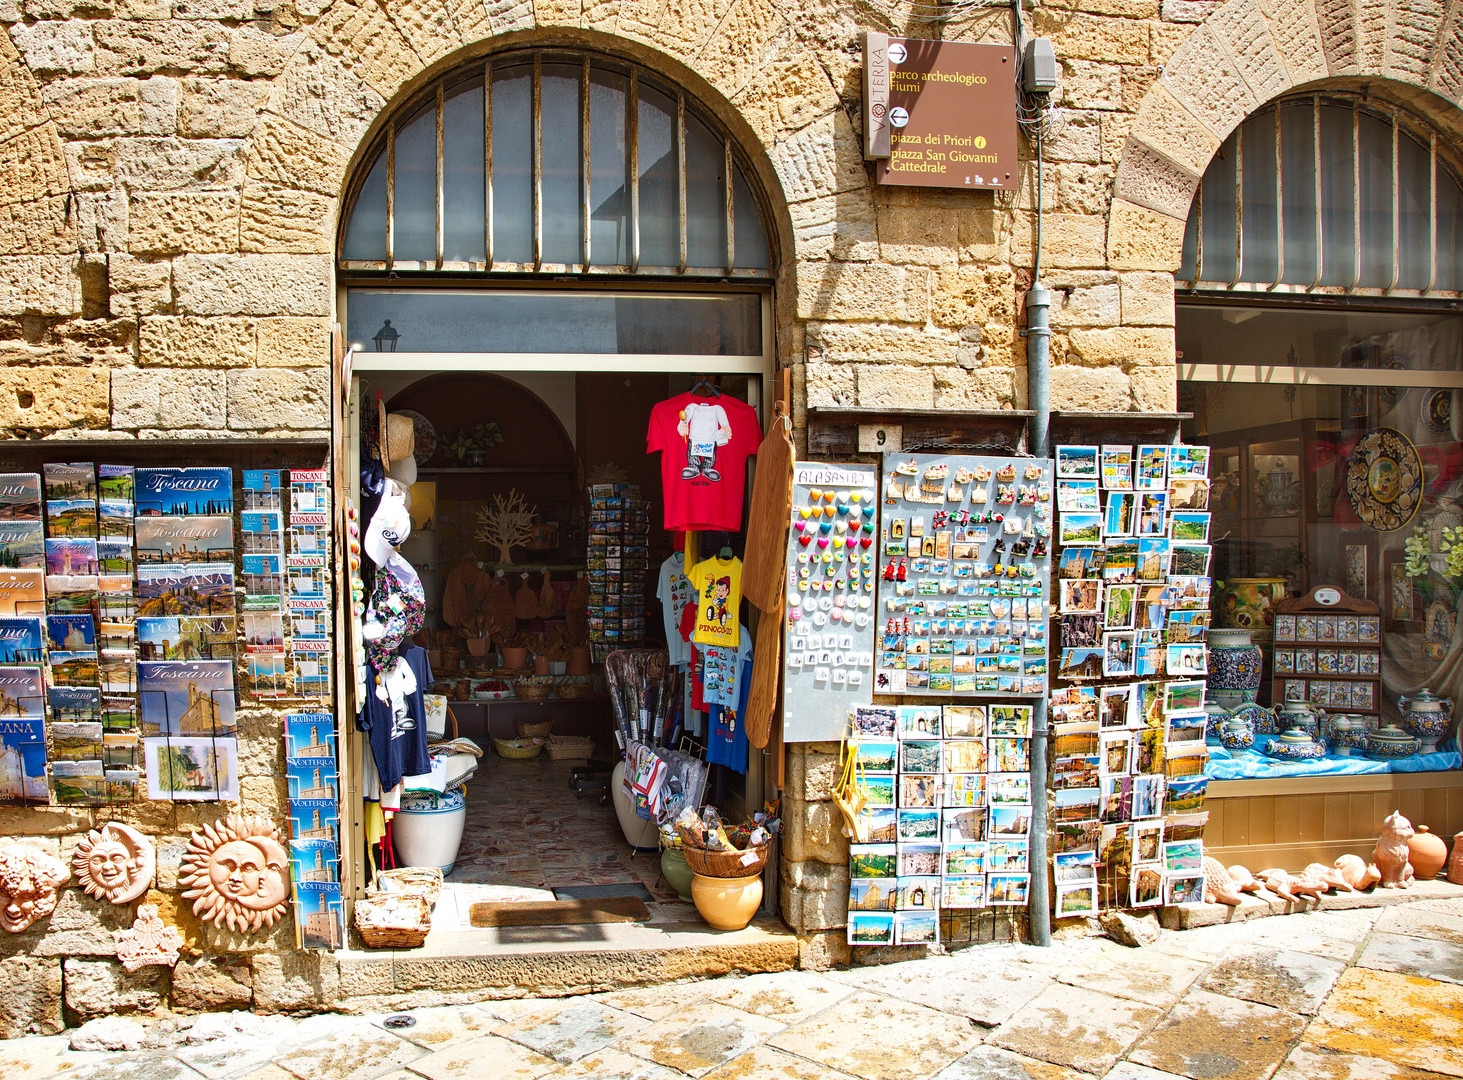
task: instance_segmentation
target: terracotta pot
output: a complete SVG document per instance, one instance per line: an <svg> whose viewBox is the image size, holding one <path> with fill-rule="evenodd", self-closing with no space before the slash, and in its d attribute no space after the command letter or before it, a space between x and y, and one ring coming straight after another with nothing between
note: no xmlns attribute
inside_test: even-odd
<svg viewBox="0 0 1463 1080"><path fill-rule="evenodd" d="M535 656L533 660L534 673L537 675L550 675L550 660L545 656Z"/></svg>
<svg viewBox="0 0 1463 1080"><path fill-rule="evenodd" d="M1407 842L1409 853L1408 859L1412 866L1415 877L1420 881L1433 880L1447 861L1448 853L1447 843L1439 837L1430 833L1426 825L1416 825L1414 834Z"/></svg>
<svg viewBox="0 0 1463 1080"><path fill-rule="evenodd" d="M459 679L456 684L455 693L456 699L460 701L465 701L470 698L471 690L471 681L468 679Z"/></svg>
<svg viewBox="0 0 1463 1080"><path fill-rule="evenodd" d="M673 848L666 848L661 853L661 863L662 875L676 892L682 902L694 902L691 893L692 880L694 876L682 852Z"/></svg>
<svg viewBox="0 0 1463 1080"><path fill-rule="evenodd" d="M455 647L444 647L441 651L441 670L445 673L455 672L459 668L461 654L461 650ZM433 671L438 670L434 664Z"/></svg>
<svg viewBox="0 0 1463 1080"><path fill-rule="evenodd" d="M588 675L591 670L591 650L587 647L571 647L567 673L571 675Z"/></svg>
<svg viewBox="0 0 1463 1080"><path fill-rule="evenodd" d="M1463 884L1463 830L1454 836L1447 876L1447 880L1456 884Z"/></svg>
<svg viewBox="0 0 1463 1080"><path fill-rule="evenodd" d="M740 930L748 925L758 910L763 896L763 886L760 874L737 878L713 878L694 873L691 885L691 894L697 910L709 925L720 930Z"/></svg>
<svg viewBox="0 0 1463 1080"><path fill-rule="evenodd" d="M526 648L503 647L501 650L505 667L517 669L528 665L528 652Z"/></svg>
<svg viewBox="0 0 1463 1080"><path fill-rule="evenodd" d="M474 657L482 657L486 655L489 643L486 637L470 637L466 639L467 650L469 654Z"/></svg>
<svg viewBox="0 0 1463 1080"><path fill-rule="evenodd" d="M624 783L625 765L623 759L616 764L610 779L610 791L617 819L627 842L634 848L652 850L658 845L658 830L655 822L638 818L630 795L626 792Z"/></svg>

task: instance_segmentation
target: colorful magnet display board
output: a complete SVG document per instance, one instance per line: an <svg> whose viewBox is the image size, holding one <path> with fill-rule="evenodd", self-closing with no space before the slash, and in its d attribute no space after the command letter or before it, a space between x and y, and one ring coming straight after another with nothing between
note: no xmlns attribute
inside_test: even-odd
<svg viewBox="0 0 1463 1080"><path fill-rule="evenodd" d="M883 694L1030 697L1046 694L1048 665L1048 596L1053 518L1053 473L1051 460L1013 457L886 454L881 494L883 505L880 549L875 692Z"/></svg>
<svg viewBox="0 0 1463 1080"><path fill-rule="evenodd" d="M872 701L878 565L878 482L874 468L799 462L794 464L794 493L786 576L783 716L785 741L822 741L842 738L846 708Z"/></svg>

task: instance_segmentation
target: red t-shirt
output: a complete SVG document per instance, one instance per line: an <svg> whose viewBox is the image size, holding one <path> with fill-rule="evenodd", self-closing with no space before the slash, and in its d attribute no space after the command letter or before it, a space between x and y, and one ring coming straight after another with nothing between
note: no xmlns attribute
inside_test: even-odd
<svg viewBox="0 0 1463 1080"><path fill-rule="evenodd" d="M716 397L701 397L686 393L653 406L647 436L647 453L661 453L665 529L737 531L741 526L746 460L757 452L762 432L754 408L726 394Z"/></svg>

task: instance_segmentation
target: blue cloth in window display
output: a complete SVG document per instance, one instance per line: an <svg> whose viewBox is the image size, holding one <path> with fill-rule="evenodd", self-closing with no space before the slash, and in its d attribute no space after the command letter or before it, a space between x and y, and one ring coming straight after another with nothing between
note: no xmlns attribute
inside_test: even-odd
<svg viewBox="0 0 1463 1080"><path fill-rule="evenodd" d="M1263 655L1248 629L1210 629L1208 637L1209 653L1205 696L1228 710L1256 701L1263 674Z"/></svg>
<svg viewBox="0 0 1463 1080"><path fill-rule="evenodd" d="M1290 777L1424 772L1454 770L1463 766L1463 757L1458 752L1426 754L1417 754L1397 760L1377 760L1356 755L1344 757L1333 756L1301 761L1284 761L1269 757L1255 749L1231 750L1211 746L1209 760L1205 773L1209 780L1268 779Z"/></svg>

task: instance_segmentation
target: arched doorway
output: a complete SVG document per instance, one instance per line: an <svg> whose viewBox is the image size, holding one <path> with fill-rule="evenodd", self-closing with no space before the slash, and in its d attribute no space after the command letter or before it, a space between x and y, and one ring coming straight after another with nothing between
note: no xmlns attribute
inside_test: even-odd
<svg viewBox="0 0 1463 1080"><path fill-rule="evenodd" d="M658 597L659 574L677 540L661 523L661 470L645 448L652 409L698 385L712 386L728 411L737 401L756 424L772 369L771 285L776 268L753 171L712 113L655 71L605 54L546 48L496 53L445 73L392 111L365 152L347 192L337 251L338 285L360 416L372 417L376 394L417 421L417 483L429 486L434 518L408 541L427 590L428 617L452 692L466 685L468 698L453 703L460 729L484 748L551 714L556 735L595 739L598 760L612 761L619 751L607 698L552 695L546 704L516 696L520 681L503 660L473 661L466 628L449 622L443 598L451 571L470 559L487 575L535 595L497 629L558 664L557 648L574 629L565 601L586 583L589 644L596 662L616 647L655 646L671 632ZM565 764L511 761L487 751L469 793L462 880L539 892L614 884L653 889L630 858L609 807L573 797ZM540 537L514 546L510 566L483 546L483 511L513 493L534 507ZM764 796L759 758L753 753L746 769L719 778L726 805L756 807ZM612 536L610 512L639 498L639 516ZM678 747L696 756L710 733L688 724ZM621 486L590 501L585 484ZM446 672L448 649L461 644L460 666ZM740 544L734 528L709 548ZM511 834L520 850L496 855ZM677 900L651 894L650 909Z"/></svg>

